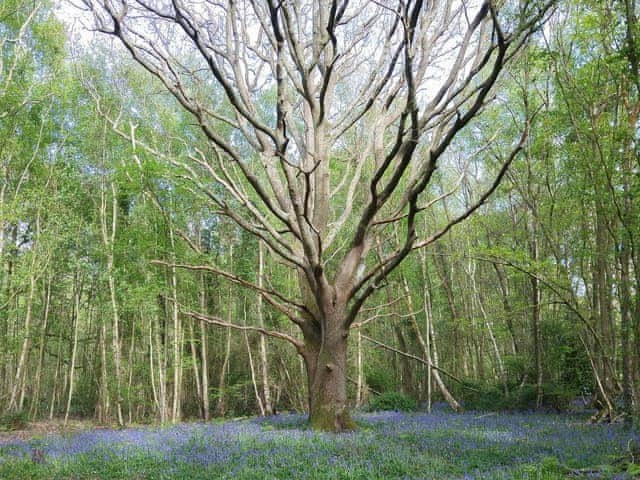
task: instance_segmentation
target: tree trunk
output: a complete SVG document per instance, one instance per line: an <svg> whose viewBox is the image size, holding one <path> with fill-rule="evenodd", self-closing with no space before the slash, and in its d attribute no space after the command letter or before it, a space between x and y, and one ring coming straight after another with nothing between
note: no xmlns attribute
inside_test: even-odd
<svg viewBox="0 0 640 480"><path fill-rule="evenodd" d="M78 283L77 272L74 281L74 296L73 321L73 340L71 354L71 360L69 370L69 382L67 402L64 419L64 426L66 427L70 413L72 400L74 391L74 379L75 367L77 352L79 330L78 326L79 324L81 287Z"/></svg>
<svg viewBox="0 0 640 480"><path fill-rule="evenodd" d="M30 410L30 417L32 421L35 421L38 415L40 393L41 379L44 363L45 350L47 342L47 335L49 324L48 320L51 306L51 288L52 280L50 277L46 284L45 295L45 306L40 335L39 346L38 364L35 376L35 383Z"/></svg>
<svg viewBox="0 0 640 480"><path fill-rule="evenodd" d="M260 344L260 354L262 381L262 391L265 414L269 415L273 414L273 410L271 398L271 394L269 378L269 366L265 334L260 334L259 340ZM261 289L263 287L264 267L264 258L262 242L259 242L259 260L258 285ZM258 303L257 308L258 323L261 328L264 328L263 299L261 295L258 295L257 301Z"/></svg>
<svg viewBox="0 0 640 480"><path fill-rule="evenodd" d="M414 333L423 353L423 359L431 365L438 367L438 363L437 350L435 350L435 333L433 328L430 293L431 285L424 267L426 259L423 254L421 257L422 261L421 268L422 277L425 284L424 308L427 321L426 341L421 332L415 315L409 316ZM454 411L458 412L462 412L463 408L447 388L438 371L429 367L427 370L427 381L428 411L431 412L431 385L432 377L436 382L437 386L445 400ZM413 311L413 305L408 284L405 277L402 278L410 311Z"/></svg>
<svg viewBox="0 0 640 480"><path fill-rule="evenodd" d="M204 417L204 412L202 406L202 398L203 398L201 382L200 369L198 363L198 356L197 352L195 335L193 326L193 322L188 322L189 336L189 342L191 353L191 361L193 373L194 381L196 388L196 397L198 401L201 419Z"/></svg>
<svg viewBox="0 0 640 480"><path fill-rule="evenodd" d="M229 367L229 363L231 351L231 328L227 326L226 333L226 342L225 353L218 380L218 398L216 408L216 416L223 417L227 414L227 402L226 381L227 371Z"/></svg>
<svg viewBox="0 0 640 480"><path fill-rule="evenodd" d="M115 275L114 254L114 249L116 234L118 206L115 185L112 181L111 186L112 195L111 216L111 224L110 229L107 222L107 199L106 188L103 183L101 193L100 217L102 237L104 246L107 253L107 269L109 290L112 310L112 343L114 363L115 383L115 399L118 425L124 425L122 413L121 376L121 364L120 325L119 308L117 300L117 292Z"/></svg>
<svg viewBox="0 0 640 480"><path fill-rule="evenodd" d="M318 430L338 432L352 430L357 428L350 415L347 396L347 332L330 331L326 332L324 343L319 338L307 339L303 356L305 363L308 380L309 408L309 423L312 428Z"/></svg>
<svg viewBox="0 0 640 480"><path fill-rule="evenodd" d="M509 301L509 291L506 276L502 267L497 262L492 262L492 265L498 277L502 298L503 307L505 314L505 320L510 336L511 350L514 355L518 355L519 351L517 342L516 341L516 335L513 323L513 317L514 315L513 310Z"/></svg>
<svg viewBox="0 0 640 480"><path fill-rule="evenodd" d="M201 405L203 420L208 421L210 417L209 406L209 385L208 368L207 339L207 332L205 322L200 321L200 347L201 365L202 405ZM201 284L200 305L203 312L206 311L207 302L206 295L206 286L203 274L200 278Z"/></svg>
<svg viewBox="0 0 640 480"><path fill-rule="evenodd" d="M620 306L620 317L622 352L622 372L623 378L622 382L623 388L622 392L623 406L626 414L625 421L628 424L632 423L633 409L633 363L631 339L632 339L631 330L632 323L631 304L630 271L630 260L628 240L624 237L619 250L620 274L619 290Z"/></svg>
<svg viewBox="0 0 640 480"><path fill-rule="evenodd" d="M332 295L328 296L319 309L322 313L318 322L303 330L304 344L299 350L304 360L306 370L308 386L309 423L312 429L335 432L354 430L356 426L350 415L347 392L347 358L348 330L345 326L346 303L334 289Z"/></svg>
<svg viewBox="0 0 640 480"><path fill-rule="evenodd" d="M247 331L243 330L244 338L248 356L250 371L251 379L257 405L261 416L265 416L265 410L264 406L258 387L256 380L255 368L254 366L253 357L250 344L248 337ZM245 300L244 309L244 326L246 326L247 314L246 302Z"/></svg>
<svg viewBox="0 0 640 480"><path fill-rule="evenodd" d="M356 385L356 392L355 407L360 408L363 402L363 395L362 395L364 384L363 380L364 378L363 372L362 349L362 341L360 329L358 329L357 334L357 347L356 368L357 372Z"/></svg>
<svg viewBox="0 0 640 480"><path fill-rule="evenodd" d="M543 397L543 385L542 347L541 328L541 292L538 279L535 275L530 276L531 292L532 320L532 324L534 347L534 356L536 376L536 408L541 408ZM539 249L537 239L537 234L536 221L533 212L530 212L528 229L529 231L529 244L531 260L534 263L538 261L539 255Z"/></svg>
<svg viewBox="0 0 640 480"><path fill-rule="evenodd" d="M177 288L177 272L175 267L171 267L171 292L172 304L171 308L173 324L173 386L172 409L171 419L172 423L180 422L181 416L182 375L181 338L181 325L179 313ZM173 225L169 225L169 234L171 249L171 255L172 261L175 260L175 242L173 229Z"/></svg>
<svg viewBox="0 0 640 480"><path fill-rule="evenodd" d="M161 423L163 424L167 422L169 417L169 411L167 385L167 356L166 345L162 340L162 327L158 315L154 315L153 319L155 324L155 346L157 354L158 381L159 389L159 415Z"/></svg>

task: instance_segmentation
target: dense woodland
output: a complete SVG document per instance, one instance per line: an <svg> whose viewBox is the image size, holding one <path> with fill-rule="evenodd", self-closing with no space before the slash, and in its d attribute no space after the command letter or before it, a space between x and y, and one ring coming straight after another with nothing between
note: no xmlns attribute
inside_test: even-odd
<svg viewBox="0 0 640 480"><path fill-rule="evenodd" d="M638 119L640 112L640 51L635 0L568 0L553 4L531 1L527 12L491 7L466 20L473 39L461 71L445 63L441 79L422 69L426 42L416 49L381 43L379 56L397 61L373 105L351 118L330 148L316 141L314 153L328 159L304 171L304 156L326 122L294 98L332 93L334 110L357 111L361 85L377 83L334 53L355 29L331 36L309 60L318 64L297 84L295 70L279 52L272 74L243 71L248 84L229 90L224 68L218 82L213 59L202 75L197 22L175 6L172 16L186 25L178 60L167 48L170 28L131 27L144 2L124 13L117 2L53 5L43 0L5 0L0 3L0 413L30 419L84 417L105 423L176 422L186 419L307 411L319 394L312 373L344 371L348 409L369 408L385 400L429 410L439 401L460 409L567 409L579 399L595 410L593 421L632 420L640 408L640 171ZM221 17L221 37L251 37L235 31L250 5L264 13L265 38L297 58L288 21L305 12L267 2L240 2ZM340 291L354 285L328 282L347 309L344 362L320 364L332 319L323 306L323 278L340 279L346 268L367 294L343 299ZM428 17L449 19L446 9L462 12L459 7L395 2L364 2L381 17L397 14L407 25L405 47ZM291 198L313 195L313 219L304 227L295 201L296 222L254 187L278 177ZM443 107L414 139L428 93L446 82L447 69L454 71ZM339 16L355 17L348 2L328 2L314 11L314 21L348 26ZM378 176L391 188L388 203L375 201L380 149L392 166ZM323 336L316 365L303 355L315 334L315 320ZM367 252L350 267L348 255L359 245ZM395 40L393 21L385 19L379 30ZM319 428L349 429L349 422L332 420ZM266 196L288 205L282 200L272 182ZM137 43L144 34L160 36L158 42ZM370 46L353 48L357 55L374 55ZM421 74L423 90L412 90L412 80ZM370 67L383 76L389 60ZM145 13L165 20L161 6ZM339 80L325 82L335 65Z"/></svg>

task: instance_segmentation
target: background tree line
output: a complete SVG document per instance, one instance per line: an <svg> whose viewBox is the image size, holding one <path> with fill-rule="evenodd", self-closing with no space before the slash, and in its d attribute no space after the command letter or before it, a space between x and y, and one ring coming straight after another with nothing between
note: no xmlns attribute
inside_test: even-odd
<svg viewBox="0 0 640 480"><path fill-rule="evenodd" d="M71 54L64 28L48 3L8 0L0 8L0 412L32 418L82 416L121 424L154 420L174 423L182 418L258 414L308 409L304 364L291 346L270 337L265 331L296 335L284 314L243 283L296 296L298 280L267 245L218 213L189 180L181 161L196 153L215 154L196 124L161 87L118 50L94 43ZM348 362L349 397L357 408L398 391L427 408L443 399L453 408L566 408L574 398L590 398L600 421L638 414L640 375L640 201L640 164L637 141L640 87L635 3L627 2L575 1L563 3L501 79L491 106L462 132L444 158L430 192L434 200L416 229L427 232L445 224L474 203L474 192L485 190L500 167L500 155L526 122L530 134L495 193L478 212L427 249L417 250L379 286L355 319ZM400 226L375 239L374 253L381 259L393 251L396 238L405 234ZM217 114L224 116L231 108L220 91ZM218 135L234 137L220 125Z"/></svg>

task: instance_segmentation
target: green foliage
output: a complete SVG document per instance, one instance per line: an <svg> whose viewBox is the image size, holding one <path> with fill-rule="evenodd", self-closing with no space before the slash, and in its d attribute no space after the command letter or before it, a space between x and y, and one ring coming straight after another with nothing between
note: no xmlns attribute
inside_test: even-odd
<svg viewBox="0 0 640 480"><path fill-rule="evenodd" d="M463 395L464 405L467 410L490 411L503 411L507 410L522 411L531 411L536 409L537 393L537 385L527 384L520 386L510 386L508 396L505 392L503 385L498 384L468 383ZM571 402L578 393L570 387L559 385L545 384L542 388L543 393L541 409L562 412L569 408Z"/></svg>
<svg viewBox="0 0 640 480"><path fill-rule="evenodd" d="M10 431L23 430L27 428L28 424L28 412L23 410L18 412L10 412L3 414L0 418L0 431Z"/></svg>
<svg viewBox="0 0 640 480"><path fill-rule="evenodd" d="M569 407L572 400L576 397L577 393L576 391L569 387L552 385L545 388L543 385L543 405L547 405L554 410L560 412L566 411Z"/></svg>
<svg viewBox="0 0 640 480"><path fill-rule="evenodd" d="M411 412L416 411L418 406L416 400L408 396L401 392L394 391L390 391L374 397L370 402L368 408L369 411L400 411Z"/></svg>
<svg viewBox="0 0 640 480"><path fill-rule="evenodd" d="M630 463L627 468L627 469L626 473L632 476L640 476L640 464L638 463Z"/></svg>
<svg viewBox="0 0 640 480"><path fill-rule="evenodd" d="M389 370L371 365L366 365L364 369L365 371L366 384L374 391L383 393L397 389L397 379Z"/></svg>

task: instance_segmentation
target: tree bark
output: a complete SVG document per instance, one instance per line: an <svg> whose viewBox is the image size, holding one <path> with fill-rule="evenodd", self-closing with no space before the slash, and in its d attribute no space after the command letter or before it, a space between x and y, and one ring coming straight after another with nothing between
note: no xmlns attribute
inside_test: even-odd
<svg viewBox="0 0 640 480"><path fill-rule="evenodd" d="M530 278L531 290L532 324L534 347L534 353L536 377L536 407L540 408L542 404L543 394L542 344L541 331L541 292L538 279L534 274ZM539 251L537 236L536 221L532 212L530 212L529 225L529 243L531 260L534 264L538 261Z"/></svg>
<svg viewBox="0 0 640 480"><path fill-rule="evenodd" d="M356 368L357 372L356 383L356 392L355 407L360 408L363 402L363 397L362 393L365 386L364 382L363 367L362 342L361 333L358 328L357 337L357 345Z"/></svg>
<svg viewBox="0 0 640 480"><path fill-rule="evenodd" d="M357 427L350 414L347 393L347 357L348 331L345 327L345 305L334 293L334 299L322 308L324 313L320 328L308 329L304 333L304 346L301 351L305 364L308 383L309 423L312 428L318 430L337 432L353 430Z"/></svg>
<svg viewBox="0 0 640 480"><path fill-rule="evenodd" d="M175 267L171 269L171 290L172 304L171 308L173 325L173 387L172 410L171 418L173 423L177 423L181 417L182 374L181 337L181 325L179 313L178 300L177 272ZM172 259L175 258L175 242L174 238L173 225L168 225Z"/></svg>
<svg viewBox="0 0 640 480"><path fill-rule="evenodd" d="M430 293L431 283L427 273L425 265L426 258L422 251L421 260L421 272L424 283L425 294L423 299L427 325L426 339L422 336L415 315L410 317L414 331L423 352L423 357L432 365L437 368L427 367L427 380L428 410L431 411L431 382L433 378L445 400L452 409L457 412L462 412L463 408L451 393L445 384L437 370L439 361L435 341L435 331L432 319L432 312L431 297ZM409 295L408 285L405 278L403 278L406 294ZM409 300L411 306L410 296L408 296Z"/></svg>
<svg viewBox="0 0 640 480"><path fill-rule="evenodd" d="M30 408L30 416L33 422L37 418L38 414L40 393L42 371L44 366L44 359L47 340L47 334L49 326L49 322L48 322L51 305L51 298L52 280L50 277L46 283L44 303L45 305L43 318L41 328L39 344L39 348L38 363L35 376L35 383L33 395Z"/></svg>
<svg viewBox="0 0 640 480"><path fill-rule="evenodd" d="M267 416L273 414L269 376L269 368L267 348L265 335L261 333L259 338L260 346L260 356L262 380L262 388L264 412ZM258 287L263 288L264 266L264 248L262 242L259 240L258 278ZM257 299L258 317L258 323L261 328L264 328L263 297L259 294Z"/></svg>
<svg viewBox="0 0 640 480"><path fill-rule="evenodd" d="M77 352L79 325L81 287L78 278L77 272L74 281L74 304L72 320L73 320L73 338L71 356L71 360L69 370L69 384L67 402L64 420L64 424L66 427L69 418L74 388L74 377Z"/></svg>
<svg viewBox="0 0 640 480"><path fill-rule="evenodd" d="M200 346L201 368L201 386L202 390L201 407L203 420L208 421L210 417L209 396L208 358L207 347L207 330L204 322L200 320ZM201 288L200 299L200 304L202 311L206 311L207 303L206 282L205 284L204 275L201 274L200 279Z"/></svg>
<svg viewBox="0 0 640 480"><path fill-rule="evenodd" d="M115 184L111 182L112 203L111 208L111 224L110 229L107 222L107 198L106 189L103 183L101 190L100 217L102 237L104 246L107 252L107 265L108 281L112 311L112 344L114 361L115 379L115 398L117 418L120 426L124 425L124 421L122 413L121 376L121 359L120 326L119 308L117 300L117 294L115 274L114 255L114 250L116 233L118 208Z"/></svg>
<svg viewBox="0 0 640 480"><path fill-rule="evenodd" d="M265 410L264 406L258 387L256 380L255 368L254 366L253 357L250 344L248 337L247 331L245 329L244 333L244 338L248 356L250 371L251 379L257 405L259 409L261 416L265 416ZM246 302L245 300L244 309L244 324L246 327L247 313Z"/></svg>

